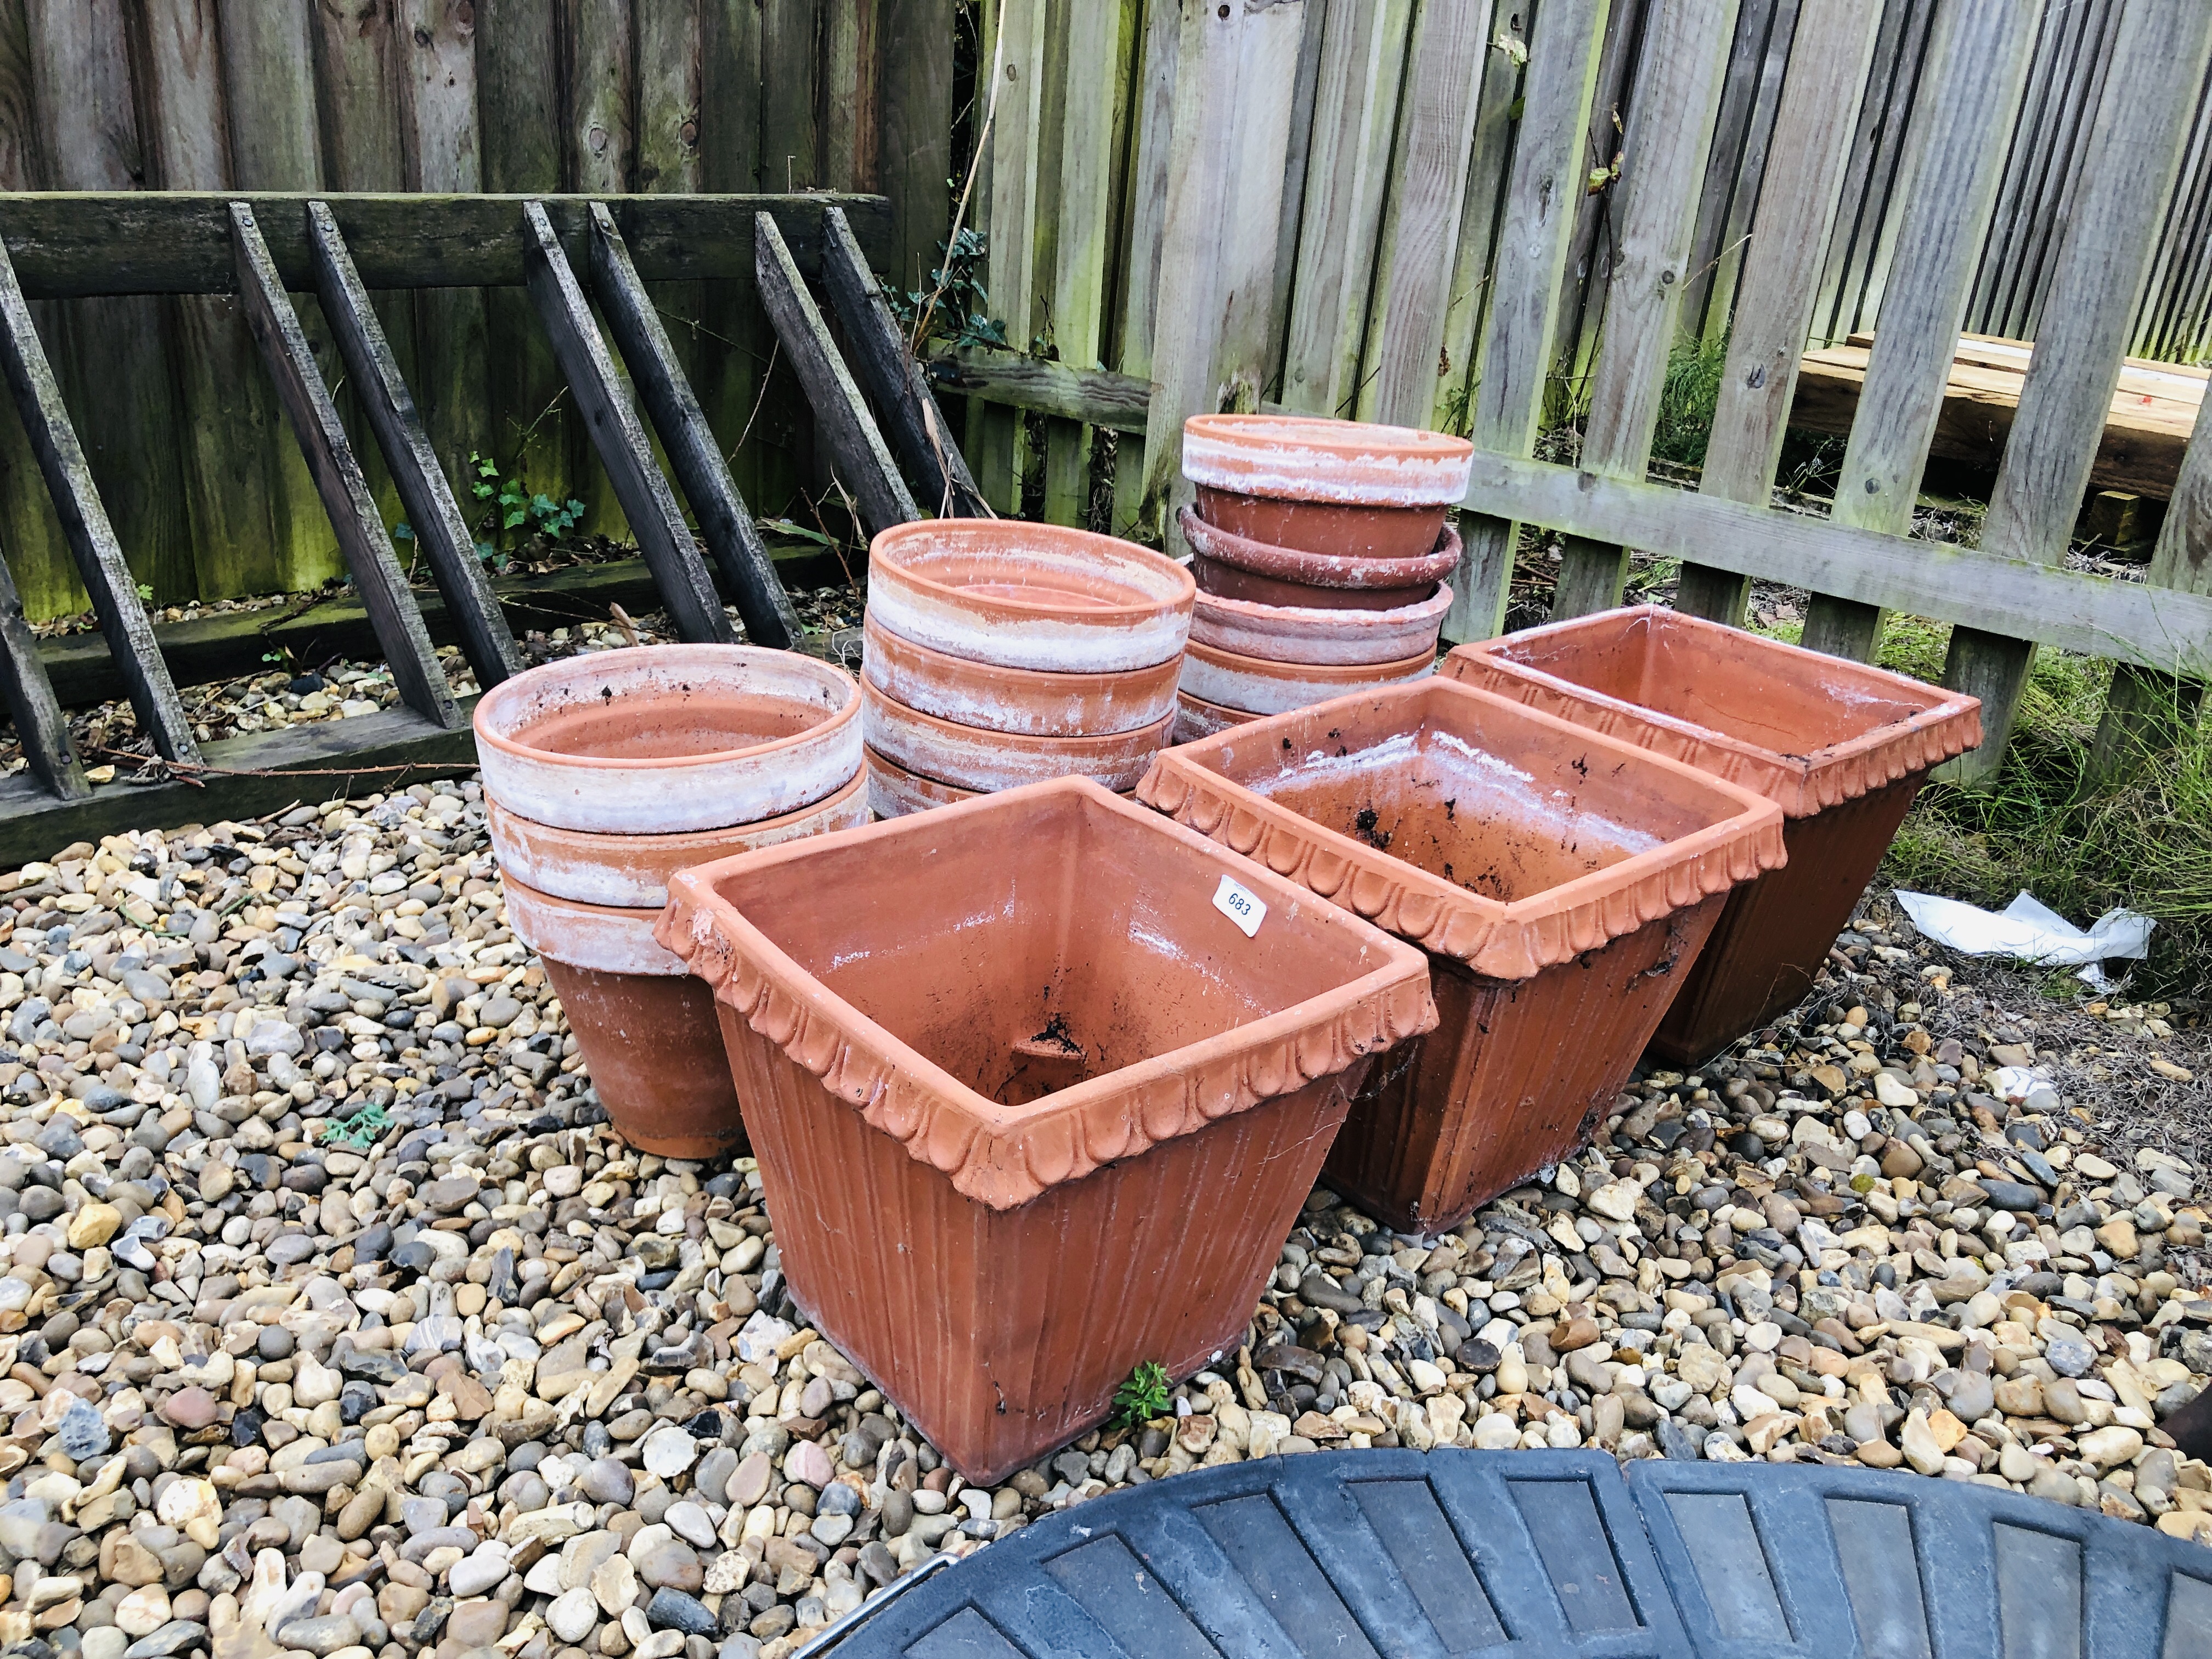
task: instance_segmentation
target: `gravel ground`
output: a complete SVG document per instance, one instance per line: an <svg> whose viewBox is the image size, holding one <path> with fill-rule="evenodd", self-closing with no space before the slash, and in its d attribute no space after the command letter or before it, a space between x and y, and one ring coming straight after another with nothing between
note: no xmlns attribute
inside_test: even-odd
<svg viewBox="0 0 2212 1659"><path fill-rule="evenodd" d="M1694 1076L1643 1077L1595 1148L1433 1242L1394 1237L1325 1191L1313 1194L1234 1361L1177 1386L1159 1419L1080 1440L994 1491L968 1490L790 1303L753 1168L666 1163L612 1139L541 970L509 931L472 781L190 830L138 832L0 876L0 1646L32 1656L437 1659L771 1659L904 1570L1115 1486L1244 1456L1346 1444L1600 1447L1635 1456L1843 1461L2012 1486L2212 1542L2212 1470L2170 1450L2156 1425L2212 1369L2200 1168L2207 1043L2195 1010L2049 1001L2030 976L1931 952L1873 900L1798 1017Z"/></svg>

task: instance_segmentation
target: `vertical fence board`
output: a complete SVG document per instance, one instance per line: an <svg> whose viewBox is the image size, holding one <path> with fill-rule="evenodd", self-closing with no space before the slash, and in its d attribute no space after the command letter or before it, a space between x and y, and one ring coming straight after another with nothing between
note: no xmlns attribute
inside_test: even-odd
<svg viewBox="0 0 2212 1659"><path fill-rule="evenodd" d="M1394 149L1389 192L1370 303L1358 407L1363 417L1417 428L1431 428L1438 396L1449 292L1478 97L1493 11L1491 0L1423 0L1407 58L1407 85Z"/></svg>
<svg viewBox="0 0 2212 1659"><path fill-rule="evenodd" d="M1015 350L1029 351L1036 331L1036 235L1038 181L1046 151L1056 140L1043 129L1044 93L1048 81L1048 0L1000 0L995 9L995 36L985 58L990 86L985 101L991 122L986 287L992 314L1004 323L1007 343ZM1012 410L986 407L979 441L971 437L968 457L988 502L1003 514L1018 511L1022 499L1020 425Z"/></svg>
<svg viewBox="0 0 2212 1659"><path fill-rule="evenodd" d="M1940 13L1929 52L1928 95L1914 115L1898 230L1899 260L1887 275L1875 338L1838 486L1833 516L1840 522L1902 536L1910 530L1919 483L1938 418L1977 258L1993 204L2006 133L2015 114L2033 34L2034 15L2008 0L1961 0ZM1878 651L1881 617L1878 608L1816 593L1808 607L1803 643L1812 648L1869 661Z"/></svg>
<svg viewBox="0 0 2212 1659"><path fill-rule="evenodd" d="M2094 774L2106 779L2131 770L2148 755L2168 744L2197 717L2206 678L2212 678L2212 648L2206 648L2197 674L2184 679L2117 663L2094 747L2092 766ZM2212 593L2212 417L2199 412L2145 579L2153 586L2186 592Z"/></svg>
<svg viewBox="0 0 2212 1659"><path fill-rule="evenodd" d="M1281 244L1282 208L1290 163L1296 85L1312 11L1308 0L1265 0L1249 5L1238 49L1238 106L1235 119L1237 144L1229 157L1227 218L1220 229L1218 291L1222 314L1216 371L1221 406L1254 410L1279 379L1273 306L1277 289L1276 264Z"/></svg>
<svg viewBox="0 0 2212 1659"><path fill-rule="evenodd" d="M1438 420L1442 428L1461 433L1467 431L1479 369L1477 345L1486 312L1495 237L1512 151L1526 44L1526 8L1507 4L1493 15L1493 33L1485 57L1482 82L1474 121L1447 305L1440 372L1447 377Z"/></svg>
<svg viewBox="0 0 2212 1659"><path fill-rule="evenodd" d="M889 268L893 288L909 292L922 289L927 272L939 266L938 246L948 237L952 201L951 184L955 18L951 0L878 0L882 21L879 27L881 110L877 179L891 208L893 263Z"/></svg>
<svg viewBox="0 0 2212 1659"><path fill-rule="evenodd" d="M1838 214L1826 252L1812 338L1816 343L1832 343L1856 330L1893 186L1902 161L1905 133L1935 12L1935 0L1885 0L1874 66L1856 129Z"/></svg>
<svg viewBox="0 0 2212 1659"><path fill-rule="evenodd" d="M821 185L836 191L871 191L876 188L880 143L878 83L882 68L878 0L823 0L820 102L816 118L822 144Z"/></svg>
<svg viewBox="0 0 2212 1659"><path fill-rule="evenodd" d="M2064 234L2053 262L2044 316L1983 530L1984 550L2046 565L2063 560L2120 374L2129 331L2156 245L2160 219L2181 162L2198 89L2212 56L2212 9L2131 6L2125 10L2112 49L2111 72L2128 93L2100 109ZM1944 684L1982 696L1984 742L1951 764L1949 775L1969 783L1991 779L2002 762L2033 654L2032 646L1961 626L1951 635Z"/></svg>
<svg viewBox="0 0 2212 1659"><path fill-rule="evenodd" d="M1325 22L1309 143L1297 264L1285 339L1280 401L1288 409L1319 415L1350 415L1355 399L1377 236L1380 233L1413 0L1372 0L1372 3L1331 5Z"/></svg>
<svg viewBox="0 0 2212 1659"><path fill-rule="evenodd" d="M1148 0L1139 40L1136 104L1127 147L1121 254L1122 273L1115 350L1116 366L1124 374L1149 380L1152 368L1159 268L1167 200L1182 26L1180 5ZM1144 438L1125 433L1117 442L1112 527L1116 534L1157 540L1161 526L1147 516L1146 481L1148 465Z"/></svg>
<svg viewBox="0 0 2212 1659"><path fill-rule="evenodd" d="M83 600L63 532L32 447L12 405L0 415L0 556L10 568L23 603L31 614L41 616L80 608ZM43 161L39 148L29 31L24 0L0 0L0 191L28 191L45 187ZM30 308L42 334L58 339L64 331L52 302L35 302Z"/></svg>
<svg viewBox="0 0 2212 1659"><path fill-rule="evenodd" d="M1626 137L1607 287L1607 326L1594 366L1589 413L1579 462L1584 471L1640 480L1646 469L1686 284L1686 264L1735 14L1735 0L1653 0ZM1618 605L1627 566L1626 549L1569 538L1565 546L1551 613L1561 620Z"/></svg>
<svg viewBox="0 0 2212 1659"><path fill-rule="evenodd" d="M1583 160L1609 0L1548 0L1536 13L1524 86L1523 107L1498 234L1499 252L1479 380L1473 400L1470 434L1477 447L1520 456L1530 453L1540 421L1567 252L1584 173ZM1492 636L1502 627L1518 528L1510 520L1462 513L1459 525L1465 546L1443 633L1454 643Z"/></svg>
<svg viewBox="0 0 2212 1659"><path fill-rule="evenodd" d="M1821 253L1832 230L1881 14L1859 0L1805 0L1796 27L1796 58L1784 87L1764 170L1759 204L1734 307L1734 317L1699 490L1763 507L1770 499L1821 270ZM1737 574L1692 563L1681 568L1674 607L1692 614L1741 625L1749 583Z"/></svg>
<svg viewBox="0 0 2212 1659"><path fill-rule="evenodd" d="M401 0L399 41L403 101L401 128L409 188L434 193L470 193L484 188L477 101L474 9L471 0ZM467 456L496 449L488 398L489 338L485 295L479 290L427 290L416 295L416 371L410 382L437 462L448 479L466 483Z"/></svg>
<svg viewBox="0 0 2212 1659"><path fill-rule="evenodd" d="M1577 189L1567 259L1560 271L1561 289L1554 327L1553 356L1564 364L1569 382L1579 383L1600 333L1609 264L1610 216L1617 191L1617 182L1594 190ZM1607 169L1620 153L1632 90L1635 67L1654 0L1614 0L1607 13L1587 126L1583 161L1588 173Z"/></svg>
<svg viewBox="0 0 2212 1659"><path fill-rule="evenodd" d="M134 574L161 594L187 599L197 592L190 519L174 435L183 415L178 407L162 300L147 295L72 302L52 356L67 367L61 380L71 394L70 410L118 540ZM145 174L119 0L30 0L28 9L37 118L50 187L70 190L125 190L143 187Z"/></svg>
<svg viewBox="0 0 2212 1659"><path fill-rule="evenodd" d="M702 45L699 0L664 0L636 8L635 22L635 187L641 194L699 191ZM659 341L687 380L696 380L700 364L698 327L703 316L704 285L697 283L655 283L644 287L663 329ZM634 385L645 371L623 353ZM698 504L690 502L687 490L684 495L695 520L704 522ZM665 440L655 431L656 452L665 454ZM608 308L602 296L598 308L605 318Z"/></svg>
<svg viewBox="0 0 2212 1659"><path fill-rule="evenodd" d="M1747 125L1735 158L1723 210L1711 246L1705 242L1705 222L1701 214L1699 237L1690 255L1692 289L1686 298L1683 331L1704 342L1724 340L1770 160L1773 131L1792 45L1802 17L1802 0L1777 0L1771 15ZM1879 13L1870 6L1865 8L1870 22Z"/></svg>
<svg viewBox="0 0 2212 1659"><path fill-rule="evenodd" d="M825 0L757 0L762 31L762 191L779 192L824 186L828 181L823 173L821 143L817 125L819 112L821 9Z"/></svg>
<svg viewBox="0 0 2212 1659"><path fill-rule="evenodd" d="M1307 187L1322 52L1326 42L1331 0L1307 0L1299 52L1289 102L1290 124L1285 174L1276 233L1274 276L1266 359L1273 376L1269 394L1280 402L1291 297L1297 275L1299 241ZM1125 0L1125 4L1140 12L1144 0Z"/></svg>
<svg viewBox="0 0 2212 1659"><path fill-rule="evenodd" d="M637 105L632 0L560 0L559 20L563 92L563 188L591 193L619 194L634 188L637 158ZM585 505L580 528L621 540L631 532L611 472L601 464L580 420L572 425L567 457L569 492ZM580 399L584 393L570 375L570 393Z"/></svg>

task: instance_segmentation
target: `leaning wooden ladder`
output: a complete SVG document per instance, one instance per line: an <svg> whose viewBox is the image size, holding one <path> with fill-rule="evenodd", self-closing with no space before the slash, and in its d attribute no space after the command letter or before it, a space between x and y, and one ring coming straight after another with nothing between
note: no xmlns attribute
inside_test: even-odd
<svg viewBox="0 0 2212 1659"><path fill-rule="evenodd" d="M873 198L133 195L0 198L0 362L125 694L169 779L152 785L90 785L12 577L0 563L0 686L27 766L0 784L0 859L35 855L74 837L149 822L265 811L309 793L335 793L331 778L402 766L450 769L470 763L469 701L455 697L289 295L309 290L318 298L467 662L487 690L521 666L514 638L368 296L372 289L526 286L678 638L724 643L737 638L717 586L731 598L753 643L798 647L799 621L644 284L725 276L748 247L763 304L815 413L832 465L869 532L921 516L901 463L939 514L987 513L871 271L855 223L878 232L885 204ZM30 319L28 301L118 293L238 294L400 697L381 713L199 744ZM649 424L698 523L696 535L653 453ZM842 350L805 282L821 276L845 340ZM594 300L629 375L624 380L592 313Z"/></svg>

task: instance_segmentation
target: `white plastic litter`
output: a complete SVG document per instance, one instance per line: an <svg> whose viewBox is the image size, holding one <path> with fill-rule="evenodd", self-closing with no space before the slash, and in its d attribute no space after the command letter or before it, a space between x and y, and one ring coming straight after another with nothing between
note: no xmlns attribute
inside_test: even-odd
<svg viewBox="0 0 2212 1659"><path fill-rule="evenodd" d="M2097 919L2085 933L2023 890L2001 914L1936 896L1899 890L1894 895L1920 933L1932 940L1967 955L2002 955L2045 966L2082 966L2079 977L2097 989L2108 982L2100 963L2107 958L2145 958L2154 921L2124 908L2113 909Z"/></svg>

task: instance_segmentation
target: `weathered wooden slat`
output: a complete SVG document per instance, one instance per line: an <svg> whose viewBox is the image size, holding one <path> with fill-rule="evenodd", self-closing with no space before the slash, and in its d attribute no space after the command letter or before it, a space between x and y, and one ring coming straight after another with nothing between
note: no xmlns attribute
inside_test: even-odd
<svg viewBox="0 0 2212 1659"><path fill-rule="evenodd" d="M1004 323L1009 346L1027 352L1037 332L1039 287L1036 269L1039 171L1058 142L1042 128L1051 32L1048 23L1049 0L994 0L992 37L986 46L988 90L978 89L991 124L988 168L976 211L987 235L986 284L992 314ZM1002 513L1016 512L1020 504L1024 443L1020 424L1003 410L987 410L969 442L970 464L992 506Z"/></svg>
<svg viewBox="0 0 2212 1659"><path fill-rule="evenodd" d="M1626 139L1621 200L1617 204L1603 337L1591 376L1590 411L1580 454L1585 471L1641 479L1648 462L1682 301L1700 191L1735 19L1736 0L1656 0L1646 27ZM1550 615L1560 620L1613 607L1620 603L1627 568L1626 549L1570 538L1564 551Z"/></svg>
<svg viewBox="0 0 2212 1659"><path fill-rule="evenodd" d="M1448 301L1480 82L1493 21L1491 0L1455 0L1455 3L1425 5L1415 24L1368 315L1358 409L1363 418L1422 429L1433 426Z"/></svg>
<svg viewBox="0 0 2212 1659"><path fill-rule="evenodd" d="M15 581L3 560L0 562L0 692L29 770L51 797L61 800L82 799L91 792L36 637L27 621Z"/></svg>
<svg viewBox="0 0 2212 1659"><path fill-rule="evenodd" d="M600 194L625 192L635 188L637 94L632 0L557 0L554 9L561 19L565 80L562 89L563 189ZM592 465L586 449L604 441L587 418L570 424L569 493L584 508L575 527L583 533L622 537L627 528L625 502L611 467ZM588 270L589 235L585 246L570 254L574 270ZM662 6L663 15L681 10L681 0Z"/></svg>
<svg viewBox="0 0 2212 1659"><path fill-rule="evenodd" d="M523 664L475 550L474 540L344 242L325 206L318 201L307 209L319 266L318 295L345 362L349 378L392 473L416 542L425 555L447 607L462 623L464 650L483 690L520 671Z"/></svg>
<svg viewBox="0 0 2212 1659"><path fill-rule="evenodd" d="M1837 490L1836 516L1844 522L1898 534L1909 527L1982 241L1988 222L2035 32L2035 10L2003 0L1962 0L1938 15L1900 185L1906 205L1897 217L1897 255L1884 286L1875 346ZM1811 648L1870 661L1879 647L1881 613L1816 591L1807 611L1803 642Z"/></svg>
<svg viewBox="0 0 2212 1659"><path fill-rule="evenodd" d="M1130 374L1103 371L1081 373L1061 364L986 347L965 347L931 358L926 368L932 383L952 392L1142 437L1156 384Z"/></svg>
<svg viewBox="0 0 2212 1659"><path fill-rule="evenodd" d="M694 538L652 453L650 442L546 213L534 200L522 208L522 233L529 258L531 296L641 552L653 570L679 638L692 642L732 642L736 634L714 590Z"/></svg>
<svg viewBox="0 0 2212 1659"><path fill-rule="evenodd" d="M1443 377L1439 413L1441 424L1456 432L1466 426L1479 374L1477 349L1487 310L1494 239L1500 216L1519 101L1528 19L1521 9L1508 7L1503 18L1495 18L1492 40L1486 55L1455 246L1439 369Z"/></svg>
<svg viewBox="0 0 2212 1659"><path fill-rule="evenodd" d="M1296 275L1285 333L1280 400L1285 408L1322 416L1350 415L1354 405L1375 250L1385 209L1392 143L1413 7L1410 0L1373 0L1369 3L1332 4L1325 21L1312 113Z"/></svg>
<svg viewBox="0 0 2212 1659"><path fill-rule="evenodd" d="M1322 52L1326 44L1331 0L1305 0L1305 17L1288 105L1289 127L1283 187L1277 225L1272 296L1267 307L1269 329L1265 360L1275 373L1278 390L1286 342L1310 159ZM1143 0L1123 0L1128 9L1141 14Z"/></svg>
<svg viewBox="0 0 2212 1659"><path fill-rule="evenodd" d="M1764 177L1764 136L1774 116L1795 21L1796 0L1741 0L1707 161L1679 327L1682 339L1695 340L1703 335L1718 269L1730 244L1744 233ZM1730 280L1718 290L1723 297L1712 325L1714 336L1724 333L1736 265L1731 262Z"/></svg>
<svg viewBox="0 0 2212 1659"><path fill-rule="evenodd" d="M91 471L5 251L0 248L0 361L85 588L91 595L106 644L125 679L140 728L167 759L191 759L198 753L191 725L154 641L137 586L93 480Z"/></svg>
<svg viewBox="0 0 2212 1659"><path fill-rule="evenodd" d="M1310 13L1308 0L1249 0L1238 46L1236 143L1226 156L1226 216L1217 231L1215 289L1220 314L1214 367L1217 408L1252 410L1270 392L1278 378L1278 365L1271 349L1276 329L1271 313L1291 140L1292 99Z"/></svg>
<svg viewBox="0 0 2212 1659"><path fill-rule="evenodd" d="M0 197L0 231L27 298L158 293L235 294L238 277L228 259L228 204L240 200L262 219L275 267L288 289L312 290L313 258L304 226L304 193L50 192ZM587 251L590 198L579 196L324 194L370 289L523 285L526 258L513 230L526 201L540 202L562 246L575 258ZM723 276L750 262L754 215L774 212L796 266L809 277L820 272L822 214L829 205L841 205L872 259L888 249L889 206L881 198L823 194L791 196L635 196L610 204L642 277L651 281Z"/></svg>
<svg viewBox="0 0 2212 1659"><path fill-rule="evenodd" d="M823 0L757 0L763 32L762 161L763 188L793 192L833 183L823 170L823 145L817 124L822 117L820 34ZM852 112L842 112L841 118L852 118Z"/></svg>
<svg viewBox="0 0 2212 1659"><path fill-rule="evenodd" d="M834 209L827 219L823 282L862 380L881 416L881 428L939 517L992 516L923 373L891 314L879 284L841 214Z"/></svg>
<svg viewBox="0 0 2212 1659"><path fill-rule="evenodd" d="M1128 143L1121 261L1122 268L1117 352L1113 360L1122 374L1150 384L1158 291L1158 269L1165 219L1182 22L1179 9L1155 3L1144 7L1140 29L1133 127ZM1133 427L1118 427L1112 527L1117 535L1156 538L1160 526L1146 517L1143 419Z"/></svg>
<svg viewBox="0 0 2212 1659"><path fill-rule="evenodd" d="M1464 508L1489 514L1512 512L1529 522L1587 537L1620 541L1661 557L1689 558L1765 580L1798 585L1944 622L1975 624L2067 649L2176 672L2202 662L2203 641L2212 635L2212 599L2057 568L1650 483L1601 478L1563 466L1479 451Z"/></svg>
<svg viewBox="0 0 2212 1659"><path fill-rule="evenodd" d="M462 705L460 725L444 728L402 706L347 720L310 722L208 744L203 769L150 786L115 783L99 786L82 799L59 805L27 775L0 780L0 860L11 865L52 855L63 846L155 824L242 819L283 810L296 803L399 789L428 778L466 773L477 764L473 739L465 720L475 698Z"/></svg>
<svg viewBox="0 0 2212 1659"><path fill-rule="evenodd" d="M1480 375L1471 408L1470 434L1480 447L1509 454L1528 454L1538 428L1569 241L1585 177L1583 149L1609 0L1549 0L1537 12L1524 81L1523 106L1503 213ZM1517 529L1511 516L1462 519L1463 555L1454 581L1454 603L1443 633L1455 643L1493 636L1502 628Z"/></svg>
<svg viewBox="0 0 2212 1659"><path fill-rule="evenodd" d="M953 0L878 0L878 40L896 43L896 49L882 51L877 186L887 199L890 221L886 252L880 265L904 291L917 290L937 262L935 248L947 235L952 205L948 179L953 167L952 151L955 24Z"/></svg>
<svg viewBox="0 0 2212 1659"><path fill-rule="evenodd" d="M1784 82L1769 144L1759 208L1747 248L1700 487L1704 492L1759 506L1769 501L1794 396L1801 354L1816 301L1823 251L1830 237L1880 21L1881 10L1859 0L1804 0L1796 27L1800 57ZM1734 625L1742 621L1748 585L1739 574L1700 563L1686 563L1678 580L1675 608Z"/></svg>
<svg viewBox="0 0 2212 1659"><path fill-rule="evenodd" d="M819 433L830 449L836 476L852 494L862 521L871 535L921 516L883 439L773 221L763 214L756 235L756 272L763 300L787 356L807 392Z"/></svg>
<svg viewBox="0 0 2212 1659"><path fill-rule="evenodd" d="M798 642L800 626L750 514L732 481L717 441L674 356L665 330L605 206L595 204L591 272L593 293L698 523L701 535L736 599L750 642L787 649Z"/></svg>
<svg viewBox="0 0 2212 1659"><path fill-rule="evenodd" d="M232 210L247 319L324 501L356 587L376 625L378 638L403 701L419 715L441 727L452 727L461 717L357 460L250 210L240 203Z"/></svg>
<svg viewBox="0 0 2212 1659"><path fill-rule="evenodd" d="M1892 185L1902 165L1905 135L1936 9L1919 3L1889 3L1885 0L1874 64L1850 154L1834 232L1828 244L1812 337L1816 343L1840 339L1871 318L1868 291L1878 289L1874 269L1886 259L1886 230L1896 216L1886 211Z"/></svg>
<svg viewBox="0 0 2212 1659"><path fill-rule="evenodd" d="M2212 8L2131 5L2122 14L2108 70L2126 94L2102 104L2086 150L2083 173L2056 260L2018 410L1983 529L1982 545L1993 553L2049 566L2062 561L2104 430L2133 320L2212 52ZM1944 684L1982 697L1983 744L1950 764L1949 775L1971 784L1992 778L2001 765L2033 655L2033 646L1990 629L1961 626L1951 635Z"/></svg>

